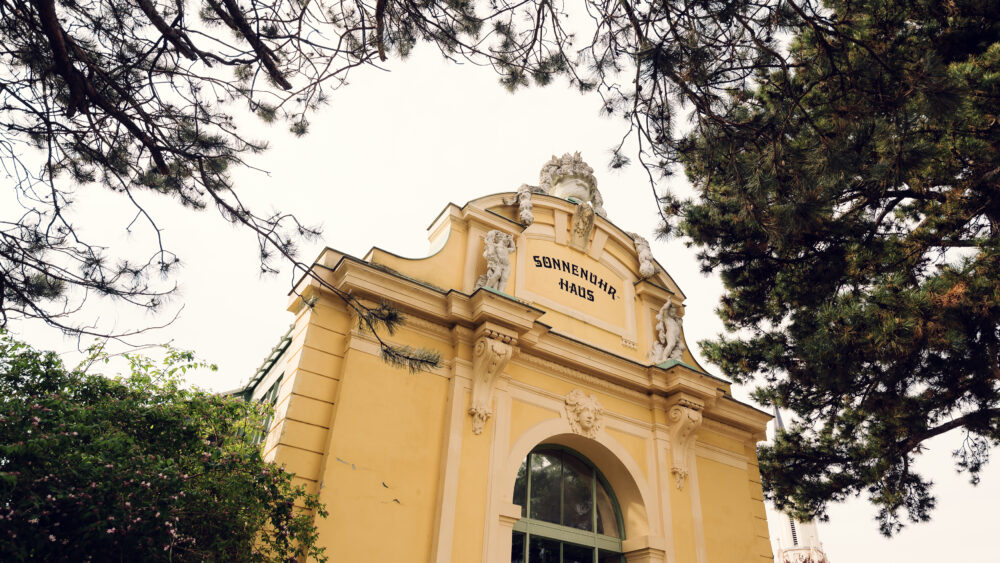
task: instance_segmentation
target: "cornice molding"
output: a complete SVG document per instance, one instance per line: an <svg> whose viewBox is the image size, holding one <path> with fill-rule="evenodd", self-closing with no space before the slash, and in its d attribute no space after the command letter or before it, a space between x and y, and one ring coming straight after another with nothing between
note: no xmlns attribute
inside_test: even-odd
<svg viewBox="0 0 1000 563"><path fill-rule="evenodd" d="M561 375L570 380L652 407L650 396L670 397L680 393L692 396L703 405L703 417L747 431L753 438L762 439L770 415L734 400L723 392L729 383L713 376L678 365L665 369L640 363L552 331L538 320L545 311L503 293L481 289L470 295L454 290L444 291L345 255L331 268L317 263L318 273L335 288L360 298L391 302L407 315L406 323L421 332L456 346L462 343L470 344L484 336L483 329L493 331L492 339L510 338L506 345L520 347L521 351L518 361ZM318 282L306 278L313 287L310 294L324 299L339 300L334 293L319 286Z"/></svg>
<svg viewBox="0 0 1000 563"><path fill-rule="evenodd" d="M713 431L725 432L733 437L752 444L766 440L766 425L772 419L771 415L739 402L729 396L721 397L712 408L705 411L707 421Z"/></svg>
<svg viewBox="0 0 1000 563"><path fill-rule="evenodd" d="M606 392L610 394L645 406L649 405L649 394L622 386L606 379L600 378L533 354L523 350L513 362L531 368L535 368L547 373L555 374L573 383L577 383Z"/></svg>
<svg viewBox="0 0 1000 563"><path fill-rule="evenodd" d="M346 344L346 349L356 351L376 357L381 358L381 348L379 342L369 332L360 330L355 326L350 332ZM445 359L441 359L437 367L421 370L424 372L447 378L451 376L455 362ZM388 341L391 344L400 344L396 342Z"/></svg>
<svg viewBox="0 0 1000 563"><path fill-rule="evenodd" d="M420 317L411 315L405 317L402 323L402 328L412 328L424 334L447 342L452 340L453 334L452 329L442 324Z"/></svg>

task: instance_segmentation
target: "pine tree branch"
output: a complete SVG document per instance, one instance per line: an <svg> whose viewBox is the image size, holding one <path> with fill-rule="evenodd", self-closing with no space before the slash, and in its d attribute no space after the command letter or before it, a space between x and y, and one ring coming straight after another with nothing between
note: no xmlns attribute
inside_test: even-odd
<svg viewBox="0 0 1000 563"><path fill-rule="evenodd" d="M221 0L225 5L225 11L216 0L206 0L215 12L221 16L226 23L240 33L252 47L271 78L284 90L291 90L292 86L277 66L274 53L263 43L247 22L235 0Z"/></svg>
<svg viewBox="0 0 1000 563"><path fill-rule="evenodd" d="M189 43L183 35L166 23L158 13L150 0L136 0L144 14L149 18L151 22L166 40L173 44L181 54L190 60L196 60L197 56L190 47Z"/></svg>
<svg viewBox="0 0 1000 563"><path fill-rule="evenodd" d="M41 26L41 31L47 36L54 59L54 71L64 79L69 91L69 100L66 106L66 117L72 117L79 111L86 111L86 102L87 94L82 75L73 65L70 59L64 32L58 20L55 8L55 0L31 0L37 10Z"/></svg>
<svg viewBox="0 0 1000 563"><path fill-rule="evenodd" d="M990 409L984 409L969 413L933 428L907 438L899 443L903 451L908 452L920 446L920 444L926 440L960 427L966 426L973 423L981 423L985 420L991 422L995 419L1000 420L1000 408L994 408Z"/></svg>
<svg viewBox="0 0 1000 563"><path fill-rule="evenodd" d="M380 61L384 62L387 60L384 43L384 26L385 12L388 4L388 0L377 0L375 9L376 31L376 44Z"/></svg>

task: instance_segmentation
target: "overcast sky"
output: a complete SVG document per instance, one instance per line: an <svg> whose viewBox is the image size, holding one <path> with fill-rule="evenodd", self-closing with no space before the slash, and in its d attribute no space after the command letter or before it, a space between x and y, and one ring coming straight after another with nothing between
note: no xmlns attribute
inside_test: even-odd
<svg viewBox="0 0 1000 563"><path fill-rule="evenodd" d="M599 117L600 99L571 92L562 84L508 94L488 69L447 63L425 47L404 62L390 61L390 73L367 68L354 74L349 86L333 94L330 105L311 118L311 132L303 138L292 137L280 123L268 129L253 121L245 124L254 137L269 138L272 148L255 162L267 173L244 170L237 173L243 198L260 209L279 209L325 227L322 241L302 246L301 257L310 262L325 245L359 257L374 245L410 258L427 255L426 228L449 201L461 205L481 195L514 190L522 183L537 184L539 167L553 155L578 150L595 170L610 220L627 231L635 231L650 239L654 255L686 293L685 335L693 352L710 371L719 372L701 358L696 343L723 330L714 313L722 287L716 276L700 274L693 251L679 241L654 241L657 211L645 173L637 166L617 172L607 171L608 151L627 130L625 122ZM287 270L277 277L259 277L254 238L230 226L211 210L195 214L159 197L148 196L168 245L185 263L174 279L181 286L166 309L156 317L104 306L99 311L103 325L123 328L163 323L180 309L180 317L167 328L142 336L142 342L171 342L219 365L219 373L194 382L215 390L230 389L246 381L294 319L285 310L291 275ZM991 539L997 527L991 509L1000 497L1000 468L995 464L984 472L982 485L972 487L965 476L956 475L950 454L962 437L953 433L932 440L917 466L934 480L938 506L930 523L911 525L892 540L879 536L873 510L862 497L832 508L830 522L820 524L820 535L832 563L880 561L997 560ZM113 195L91 187L77 194L78 223L113 249L147 249L150 233L140 227L124 233L134 213ZM78 343L33 324L16 324L13 331L33 344L72 355ZM690 190L680 174L667 187L684 193ZM747 389L736 389L736 396L746 400Z"/></svg>

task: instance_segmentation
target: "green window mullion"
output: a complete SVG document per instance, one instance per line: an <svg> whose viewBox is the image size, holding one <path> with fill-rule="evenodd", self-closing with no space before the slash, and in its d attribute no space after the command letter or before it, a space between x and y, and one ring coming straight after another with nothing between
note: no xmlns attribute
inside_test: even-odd
<svg viewBox="0 0 1000 563"><path fill-rule="evenodd" d="M594 475L596 472L592 470L590 486L590 499L592 507L591 522L591 533L595 535L592 539L596 539L596 514L597 510L596 503L596 492L594 486ZM594 554L597 550L592 550L592 563L595 563ZM595 544L591 543L592 547Z"/></svg>
<svg viewBox="0 0 1000 563"><path fill-rule="evenodd" d="M565 464L563 461L564 454L560 452L558 457L560 465L560 482L559 486L560 490L560 506L559 517L560 519L559 524L563 524L565 521L564 511L565 513L565 501L564 497L565 487ZM560 554L562 553L562 549L560 547Z"/></svg>
<svg viewBox="0 0 1000 563"><path fill-rule="evenodd" d="M524 512L524 516L530 518L531 514L530 510L531 506L531 489L532 479L531 477L532 459L533 454L529 453L527 458L526 473L526 491Z"/></svg>
<svg viewBox="0 0 1000 563"><path fill-rule="evenodd" d="M598 513L596 487L597 477L597 472L596 468L592 468L591 475L591 495L592 517L592 530L594 542L592 545L596 546L598 538L598 528L597 523ZM598 551L596 547L594 547L592 554L592 563L598 563Z"/></svg>

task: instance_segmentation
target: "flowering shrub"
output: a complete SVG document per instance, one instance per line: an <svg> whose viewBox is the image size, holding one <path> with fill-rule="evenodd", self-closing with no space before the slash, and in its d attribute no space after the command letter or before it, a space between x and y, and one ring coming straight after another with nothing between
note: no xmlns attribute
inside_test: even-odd
<svg viewBox="0 0 1000 563"><path fill-rule="evenodd" d="M129 357L132 374L114 379L66 368L54 354L39 352L0 331L0 560L246 561L251 562L289 561L305 555L324 562L322 550L317 547L313 515L327 516L317 497L292 484L292 475L265 461L253 439L266 415L259 406L235 398L180 388L180 377L190 369L205 367L189 353L170 350L160 365L142 356Z"/></svg>

